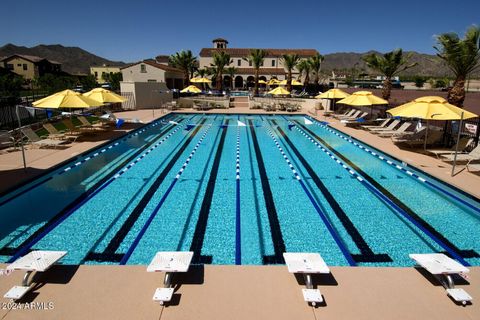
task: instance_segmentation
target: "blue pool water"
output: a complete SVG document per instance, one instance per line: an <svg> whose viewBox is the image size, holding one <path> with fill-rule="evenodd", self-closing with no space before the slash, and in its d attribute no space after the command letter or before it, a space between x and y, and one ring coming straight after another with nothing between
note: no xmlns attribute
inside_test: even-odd
<svg viewBox="0 0 480 320"><path fill-rule="evenodd" d="M164 118L85 154L0 198L0 262L11 261L31 250L65 250L69 253L62 261L67 264L148 264L157 251L194 251L194 263L233 264L283 264L282 252L319 252L329 265L393 266L412 266L408 253L446 252L466 265L480 265L480 206L478 201L388 156L345 136L324 124L311 119L312 123L306 125L305 116L170 114Z"/></svg>

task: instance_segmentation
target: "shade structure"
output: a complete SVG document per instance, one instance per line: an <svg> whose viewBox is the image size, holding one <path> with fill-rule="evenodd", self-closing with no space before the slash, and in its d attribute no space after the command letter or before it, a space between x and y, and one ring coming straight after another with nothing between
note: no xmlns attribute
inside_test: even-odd
<svg viewBox="0 0 480 320"><path fill-rule="evenodd" d="M266 84L268 83L264 80L259 80L258 83L261 84Z"/></svg>
<svg viewBox="0 0 480 320"><path fill-rule="evenodd" d="M47 108L51 109L66 108L84 108L97 107L103 105L104 103L95 100L81 94L72 90L65 90L36 101L32 103L33 106L39 108Z"/></svg>
<svg viewBox="0 0 480 320"><path fill-rule="evenodd" d="M278 80L273 78L271 79L267 82L267 85L277 85L281 82Z"/></svg>
<svg viewBox="0 0 480 320"><path fill-rule="evenodd" d="M466 119L478 117L478 115L460 108L448 103L446 99L438 96L424 96L407 103L391 109L387 110L392 116L396 116L410 118L416 118L430 120L460 120L463 111L463 119Z"/></svg>
<svg viewBox="0 0 480 320"><path fill-rule="evenodd" d="M289 95L290 93L290 92L282 87L278 87L268 92L268 94L277 95Z"/></svg>
<svg viewBox="0 0 480 320"><path fill-rule="evenodd" d="M292 79L291 84L293 86L302 86L303 84L297 80ZM280 85L287 85L287 80L283 80L278 83Z"/></svg>
<svg viewBox="0 0 480 320"><path fill-rule="evenodd" d="M374 95L369 91L358 91L353 93L349 96L337 102L337 103L342 104L344 104L352 106L367 106L380 105L384 105L388 104L388 101Z"/></svg>
<svg viewBox="0 0 480 320"><path fill-rule="evenodd" d="M182 93L201 93L202 91L200 89L193 85L191 85L185 88L180 91Z"/></svg>
<svg viewBox="0 0 480 320"><path fill-rule="evenodd" d="M318 99L343 99L349 96L349 94L339 89L331 89L327 91L316 96L315 98Z"/></svg>
<svg viewBox="0 0 480 320"><path fill-rule="evenodd" d="M209 79L205 77L200 77L202 78L194 78L190 79L190 82L195 83L209 83L213 82Z"/></svg>
<svg viewBox="0 0 480 320"><path fill-rule="evenodd" d="M90 91L83 94L85 96L92 99L102 103L104 104L107 103L120 103L126 101L126 99L119 95L109 90L102 88L95 88Z"/></svg>

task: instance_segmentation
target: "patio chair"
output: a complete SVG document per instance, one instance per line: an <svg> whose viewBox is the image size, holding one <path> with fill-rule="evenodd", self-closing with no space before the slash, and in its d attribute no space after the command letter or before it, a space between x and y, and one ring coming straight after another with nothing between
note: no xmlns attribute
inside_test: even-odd
<svg viewBox="0 0 480 320"><path fill-rule="evenodd" d="M72 119L63 119L62 121L64 125L68 128L69 132L73 134L74 133L79 133L91 135L95 135L97 133L96 130L92 130L91 128L85 127L79 127L75 126L71 120Z"/></svg>
<svg viewBox="0 0 480 320"><path fill-rule="evenodd" d="M381 128L367 128L367 130L368 130L373 133L373 132L382 131L389 131L394 129L400 122L401 121L397 119L397 120L392 121L388 126Z"/></svg>
<svg viewBox="0 0 480 320"><path fill-rule="evenodd" d="M411 134L405 133L399 136L392 136L392 140L394 144L400 145L412 148L427 146L435 144L441 140L443 136L443 131L435 130L429 131L425 142L425 138L426 128L423 128L416 132Z"/></svg>
<svg viewBox="0 0 480 320"><path fill-rule="evenodd" d="M410 122L404 122L397 130L393 130L375 131L371 132L381 137L390 137L401 134L405 133L406 130L412 126L412 123Z"/></svg>
<svg viewBox="0 0 480 320"><path fill-rule="evenodd" d="M28 139L31 144L35 146L39 146L40 148L45 147L53 147L55 148L61 144L68 142L63 140L45 139L40 138L32 129L28 127L25 127L20 129L20 130L24 136Z"/></svg>
<svg viewBox="0 0 480 320"><path fill-rule="evenodd" d="M468 161L467 165L471 162L476 160L480 160L480 144L478 144L473 150L466 154L457 154L456 157L456 161L459 162L463 162ZM447 155L440 155L442 160L448 162L453 162L455 157L455 154L449 154Z"/></svg>
<svg viewBox="0 0 480 320"><path fill-rule="evenodd" d="M354 116L346 118L342 118L340 121L343 123L350 121L355 121L361 118L366 118L364 117L368 116L368 112L361 112L363 113L359 113Z"/></svg>
<svg viewBox="0 0 480 320"><path fill-rule="evenodd" d="M381 121L380 125L362 125L362 128L366 129L375 128L385 128L388 123L390 122L391 118L389 118L385 119L382 123Z"/></svg>
<svg viewBox="0 0 480 320"><path fill-rule="evenodd" d="M464 153L464 151L473 141L473 139L468 137L463 137L462 139L461 137L458 143L458 147L457 149L457 144L455 144L449 149L437 149L425 150L426 152L435 155L438 159L442 155L449 155L454 154L456 150L460 153Z"/></svg>
<svg viewBox="0 0 480 320"><path fill-rule="evenodd" d="M96 122L92 122L88 121L88 119L83 116L77 116L77 119L82 123L82 127L91 128L95 130L104 131L106 131L107 130L105 125L101 122L97 121Z"/></svg>
<svg viewBox="0 0 480 320"><path fill-rule="evenodd" d="M30 277L33 272L45 272L60 259L68 253L65 251L32 251L6 267L7 271L22 270L26 272L25 276L23 278L22 285L12 287L4 296L4 298L18 300L22 298L22 297L35 286L31 286Z"/></svg>
<svg viewBox="0 0 480 320"><path fill-rule="evenodd" d="M480 170L480 165L479 163L475 163L475 164L468 162L470 163L467 163L466 167L468 172L473 172L471 171L479 172Z"/></svg>
<svg viewBox="0 0 480 320"><path fill-rule="evenodd" d="M7 131L1 131L0 134L0 149L5 149L13 146L14 148L15 146L15 140L11 134Z"/></svg>
<svg viewBox="0 0 480 320"><path fill-rule="evenodd" d="M58 131L51 123L45 123L41 125L49 132L49 133L48 137L54 139L65 140L69 140L74 143L77 139L81 134L82 133L71 133L62 131Z"/></svg>
<svg viewBox="0 0 480 320"><path fill-rule="evenodd" d="M335 117L339 120L341 120L356 119L361 114L361 110L358 110L354 111L351 115L347 116L343 116Z"/></svg>
<svg viewBox="0 0 480 320"><path fill-rule="evenodd" d="M469 269L465 267L456 261L441 253L432 253L430 254L410 254L409 257L414 260L423 268L435 277L442 285L446 290L447 294L454 300L465 305L473 299L463 288L455 288L454 282L451 276L457 274L461 276L469 272Z"/></svg>
<svg viewBox="0 0 480 320"><path fill-rule="evenodd" d="M356 111L356 109L351 109L347 111L343 114L334 114L331 116L335 118L342 117L348 117L353 115Z"/></svg>
<svg viewBox="0 0 480 320"><path fill-rule="evenodd" d="M319 289L314 289L311 274L329 274L330 270L321 256L317 253L299 253L285 252L283 256L289 272L292 273L301 273L304 277L306 288L301 290L305 301L312 304L313 307L318 303L323 303L323 298Z"/></svg>

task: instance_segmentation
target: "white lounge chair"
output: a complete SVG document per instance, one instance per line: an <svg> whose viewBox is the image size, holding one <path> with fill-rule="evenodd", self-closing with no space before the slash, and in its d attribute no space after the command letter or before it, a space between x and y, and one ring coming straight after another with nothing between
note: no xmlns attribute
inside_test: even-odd
<svg viewBox="0 0 480 320"><path fill-rule="evenodd" d="M25 127L20 129L22 133L29 141L33 145L41 147L52 147L56 148L58 145L66 143L67 141L62 140L48 139L43 139L38 136L32 129L28 127Z"/></svg>
<svg viewBox="0 0 480 320"><path fill-rule="evenodd" d="M442 155L450 155L454 154L457 149L458 153L463 153L464 150L473 142L472 138L465 137L460 139L458 143L458 148L456 143L449 149L433 149L425 150L426 152L434 155L438 158Z"/></svg>
<svg viewBox="0 0 480 320"><path fill-rule="evenodd" d="M335 118L349 117L353 115L357 110L355 109L350 109L350 110L342 114L333 114L332 116Z"/></svg>
<svg viewBox="0 0 480 320"><path fill-rule="evenodd" d="M346 116L340 116L336 118L339 120L344 120L355 119L359 117L361 113L361 110L356 110L353 114Z"/></svg>
<svg viewBox="0 0 480 320"><path fill-rule="evenodd" d="M299 273L303 274L305 280L306 288L302 290L304 299L307 303L311 303L314 307L318 303L323 302L323 298L319 289L314 289L311 277L311 274L321 273L322 274L327 274L331 272L319 253L282 253L290 273Z"/></svg>
<svg viewBox="0 0 480 320"><path fill-rule="evenodd" d="M408 122L404 122L399 128L395 130L387 130L372 132L375 134L376 134L381 137L391 137L396 135L400 135L406 132L406 131L410 126L411 128L412 123Z"/></svg>
<svg viewBox="0 0 480 320"><path fill-rule="evenodd" d="M391 119L392 118L386 118L388 119L384 119L379 125L362 125L361 127L365 129L380 128L385 128L389 121L390 123ZM378 119L374 121L379 121L379 119Z"/></svg>
<svg viewBox="0 0 480 320"><path fill-rule="evenodd" d="M68 253L65 251L33 251L18 259L6 268L7 271L20 270L27 271L23 279L21 286L13 286L4 296L4 298L16 300L20 299L32 288L29 279L33 272L46 272L50 267Z"/></svg>
<svg viewBox="0 0 480 320"><path fill-rule="evenodd" d="M393 121L387 126L382 128L366 128L370 131L373 132L382 131L386 131L393 130L400 122L401 121L397 119Z"/></svg>
<svg viewBox="0 0 480 320"><path fill-rule="evenodd" d="M193 252L157 252L155 256L147 268L147 272L166 272L164 280L164 288L157 288L152 299L162 305L166 302L170 302L173 295L174 289L171 285L171 280L174 272L187 272L193 257Z"/></svg>
<svg viewBox="0 0 480 320"><path fill-rule="evenodd" d="M469 269L468 269L456 261L443 254L437 253L430 254L410 254L409 257L414 260L427 271L436 277L446 290L447 294L451 296L456 301L465 304L473 299L464 289L454 287L454 283L451 276L453 274L464 274L469 272Z"/></svg>
<svg viewBox="0 0 480 320"><path fill-rule="evenodd" d="M456 159L456 161L461 162L465 162L466 161L470 162L476 160L480 160L480 144L478 144L474 149L467 154L457 154ZM440 155L443 161L450 162L454 161L455 156L454 154L450 154L448 155Z"/></svg>

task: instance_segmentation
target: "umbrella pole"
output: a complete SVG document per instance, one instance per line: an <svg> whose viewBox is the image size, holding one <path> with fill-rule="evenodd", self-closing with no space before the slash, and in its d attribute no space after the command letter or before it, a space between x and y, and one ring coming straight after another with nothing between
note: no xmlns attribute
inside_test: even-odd
<svg viewBox="0 0 480 320"><path fill-rule="evenodd" d="M20 137L20 140L19 140L21 148L22 153L22 157L24 170L26 170L26 159L24 147L23 142L23 137ZM16 106L16 114L18 122L19 130L21 136L21 121L19 113L19 108L17 104Z"/></svg>
<svg viewBox="0 0 480 320"><path fill-rule="evenodd" d="M462 125L464 114L464 113L462 110L461 116L460 123L459 123L457 140L456 145L454 157L454 161L453 162L451 175L452 177L454 176L454 172L456 164L457 155L458 151L458 146L460 138Z"/></svg>
<svg viewBox="0 0 480 320"><path fill-rule="evenodd" d="M429 123L427 119L426 124L426 130L424 144L424 150L426 150L427 140L428 135Z"/></svg>

